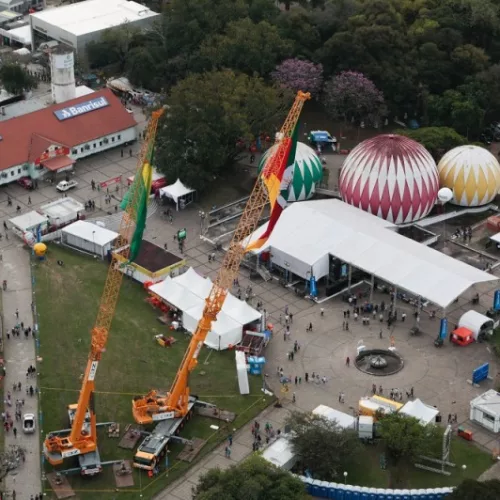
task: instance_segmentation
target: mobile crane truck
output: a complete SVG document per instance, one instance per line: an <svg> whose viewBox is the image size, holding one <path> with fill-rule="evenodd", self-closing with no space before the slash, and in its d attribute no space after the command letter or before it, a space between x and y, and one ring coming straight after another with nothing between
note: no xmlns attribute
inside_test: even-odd
<svg viewBox="0 0 500 500"><path fill-rule="evenodd" d="M198 403L196 397L190 394L189 375L196 367L199 354L211 327L222 307L228 291L238 273L241 262L247 249L244 242L256 229L265 207L270 201L271 209L271 217L268 227L268 231L272 230L273 212L277 205L281 182L291 147L292 139L301 111L306 100L310 99L310 94L299 91L277 138L278 146L274 155L270 158L259 176L251 193L224 258L217 277L207 298L202 316L194 332L169 392L165 395L160 394L155 390L151 390L148 394L134 398L132 405L133 419L139 424L146 425L159 422L151 434L146 437L138 447L133 463L135 467L150 470L154 469L167 452L167 445L170 439L179 439L177 435L186 422L191 417L194 406Z"/></svg>
<svg viewBox="0 0 500 500"><path fill-rule="evenodd" d="M61 465L66 458L78 456L81 475L95 475L103 469L97 445L97 427L95 410L94 381L101 356L105 350L111 325L115 312L123 277L119 263L114 253L108 271L95 324L91 331L91 347L77 404L69 405L68 410L71 429L51 432L44 441L43 448L44 455L51 465ZM125 259L133 258L133 253L138 251L138 245L131 250L131 246L141 241L144 224L140 225L138 218L145 217L145 211L149 197L149 190L140 190L141 184L151 184L154 144L158 122L165 109L160 109L153 112L138 160L137 183L132 186L127 195L125 207L115 247Z"/></svg>

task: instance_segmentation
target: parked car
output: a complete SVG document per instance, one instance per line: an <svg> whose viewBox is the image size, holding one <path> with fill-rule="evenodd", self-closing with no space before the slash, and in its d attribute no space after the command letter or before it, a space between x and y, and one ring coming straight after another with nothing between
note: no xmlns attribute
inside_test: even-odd
<svg viewBox="0 0 500 500"><path fill-rule="evenodd" d="M27 176L24 176L17 180L18 184L22 187L26 189L31 190L33 187L33 182L31 178Z"/></svg>
<svg viewBox="0 0 500 500"><path fill-rule="evenodd" d="M26 413L25 415L24 413L22 424L23 428L23 432L27 434L31 434L35 432L36 425L35 422L35 415L32 413Z"/></svg>
<svg viewBox="0 0 500 500"><path fill-rule="evenodd" d="M78 182L74 180L65 181L67 180L58 183L56 187L57 191L64 192L76 187L78 184Z"/></svg>

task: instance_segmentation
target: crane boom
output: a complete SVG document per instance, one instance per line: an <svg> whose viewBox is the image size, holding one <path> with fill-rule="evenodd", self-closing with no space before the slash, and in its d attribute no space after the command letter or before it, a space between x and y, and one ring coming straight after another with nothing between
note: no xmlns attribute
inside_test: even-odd
<svg viewBox="0 0 500 500"><path fill-rule="evenodd" d="M263 176L274 173L278 173L280 166L286 158L287 152L285 141L291 138L304 104L310 97L310 93L298 92L293 105L280 131L277 150L265 166L252 191L234 233L227 252L224 256L221 267L206 300L202 316L194 332L169 392L166 397L161 397L153 390L142 398L136 398L133 402L133 411L134 419L139 423L150 423L154 420L152 415L156 413L168 414L171 418L183 416L187 414L190 393L189 384L189 375L197 365L197 359L206 338L217 315L221 310L229 289L237 275L246 250L243 244L245 239L255 231L269 198L268 192Z"/></svg>
<svg viewBox="0 0 500 500"><path fill-rule="evenodd" d="M99 362L106 347L109 333L114 316L124 274L120 270L120 263L114 253L108 270L103 292L100 301L96 320L91 332L91 346L73 421L71 427L71 431L68 436L62 437L51 434L47 437L44 446L48 460L54 465L62 463L63 458L95 451L97 446L96 419L93 397L94 391L94 382ZM140 190L132 188L121 220L115 248L120 249L120 255L127 260L130 254L130 247L129 243L135 227L135 218L141 201ZM146 162L151 163L158 122L163 113L163 108L153 112L148 128L146 137L142 145L138 159L138 172ZM88 416L90 412L90 432L84 429L84 424Z"/></svg>

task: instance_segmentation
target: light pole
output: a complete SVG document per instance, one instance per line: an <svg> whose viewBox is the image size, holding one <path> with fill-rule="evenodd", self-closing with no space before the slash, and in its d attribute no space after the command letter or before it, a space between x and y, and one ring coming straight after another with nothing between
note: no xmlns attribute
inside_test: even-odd
<svg viewBox="0 0 500 500"><path fill-rule="evenodd" d="M348 471L347 473L347 471L344 471L343 476L344 474L344 484L348 483L347 482Z"/></svg>
<svg viewBox="0 0 500 500"><path fill-rule="evenodd" d="M198 214L200 218L200 235L203 231L204 221L206 217L206 213L204 211L200 210Z"/></svg>
<svg viewBox="0 0 500 500"><path fill-rule="evenodd" d="M92 231L93 243L93 248L94 258L96 254L95 239L95 234L96 230Z"/></svg>

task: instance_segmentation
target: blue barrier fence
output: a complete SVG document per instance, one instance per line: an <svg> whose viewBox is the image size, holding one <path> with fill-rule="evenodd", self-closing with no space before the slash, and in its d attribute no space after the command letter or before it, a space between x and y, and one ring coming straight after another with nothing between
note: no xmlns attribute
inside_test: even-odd
<svg viewBox="0 0 500 500"><path fill-rule="evenodd" d="M420 489L416 490L394 489L382 489L354 486L328 482L300 476L299 477L305 484L308 493L315 497L339 500L445 500L446 496L452 492L452 488Z"/></svg>

